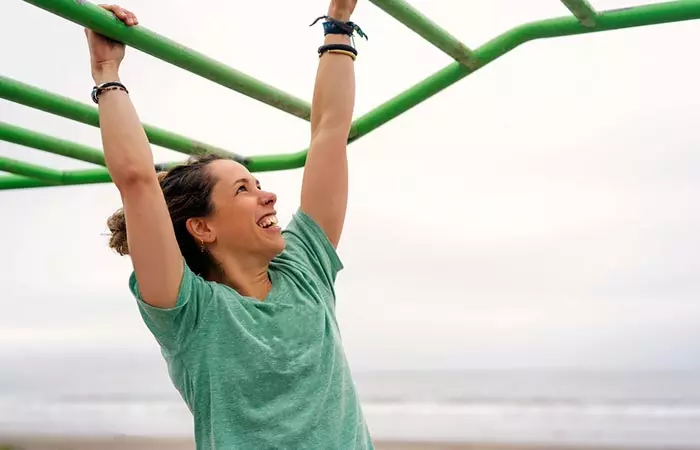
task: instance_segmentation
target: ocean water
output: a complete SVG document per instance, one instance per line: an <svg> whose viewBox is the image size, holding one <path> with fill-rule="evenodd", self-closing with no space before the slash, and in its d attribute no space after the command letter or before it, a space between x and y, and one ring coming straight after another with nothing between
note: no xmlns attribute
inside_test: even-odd
<svg viewBox="0 0 700 450"><path fill-rule="evenodd" d="M628 371L518 370L514 371L450 371L356 372L356 380L371 431L375 439L401 439L470 442L565 443L626 446L638 448L700 449L700 371ZM100 355L46 356L18 355L3 359L0 374L0 436L18 433L80 435L190 436L192 432L191 416L168 380L163 363L154 355L117 357Z"/></svg>

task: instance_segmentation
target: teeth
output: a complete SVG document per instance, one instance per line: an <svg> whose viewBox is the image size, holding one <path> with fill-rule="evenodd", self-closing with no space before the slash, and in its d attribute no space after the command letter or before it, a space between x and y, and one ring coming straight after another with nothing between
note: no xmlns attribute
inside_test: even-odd
<svg viewBox="0 0 700 450"><path fill-rule="evenodd" d="M277 218L275 215L271 215L264 218L260 221L258 223L259 226L263 228L267 228L271 226L276 225L278 222Z"/></svg>

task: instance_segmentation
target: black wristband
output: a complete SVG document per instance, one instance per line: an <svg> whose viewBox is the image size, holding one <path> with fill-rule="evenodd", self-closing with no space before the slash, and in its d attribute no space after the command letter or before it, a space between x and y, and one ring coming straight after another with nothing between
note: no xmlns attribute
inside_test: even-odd
<svg viewBox="0 0 700 450"><path fill-rule="evenodd" d="M357 50L353 47L349 45L345 44L327 44L319 47L318 50L318 54L321 55L330 50L340 50L349 52L356 56L358 55Z"/></svg>
<svg viewBox="0 0 700 450"><path fill-rule="evenodd" d="M91 94L91 97L94 103L98 104L98 97L104 90L109 89L118 89L122 90L128 94L129 93L126 87L120 82L113 81L111 82L106 82L99 85L93 87Z"/></svg>

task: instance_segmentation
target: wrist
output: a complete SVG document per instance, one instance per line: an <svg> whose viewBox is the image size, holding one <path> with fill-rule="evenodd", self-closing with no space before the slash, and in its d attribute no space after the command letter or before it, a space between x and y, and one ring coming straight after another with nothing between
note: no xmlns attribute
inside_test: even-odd
<svg viewBox="0 0 700 450"><path fill-rule="evenodd" d="M324 40L324 44L343 44L350 45L351 41L350 36L337 34L330 34L325 36Z"/></svg>
<svg viewBox="0 0 700 450"><path fill-rule="evenodd" d="M329 10L327 15L332 18L342 22L346 22L350 21L351 11L340 10L331 8Z"/></svg>
<svg viewBox="0 0 700 450"><path fill-rule="evenodd" d="M111 62L107 63L102 63L98 65L92 67L91 71L93 79L96 85L106 82L111 81L119 81L119 65L116 63Z"/></svg>

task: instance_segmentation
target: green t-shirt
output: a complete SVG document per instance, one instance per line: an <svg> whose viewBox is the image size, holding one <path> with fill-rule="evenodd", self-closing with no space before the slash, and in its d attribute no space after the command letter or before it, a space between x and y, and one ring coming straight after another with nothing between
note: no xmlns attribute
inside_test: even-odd
<svg viewBox="0 0 700 450"><path fill-rule="evenodd" d="M207 281L194 274L186 265L176 306L170 309L153 308L141 299L134 273L130 278L130 288L137 300L142 317L159 344L173 382L194 416L195 439L198 450L256 450L279 449L340 450L369 450L373 448L343 348L335 312L334 282L343 265L324 232L310 217L299 210L283 233L287 247L269 266L272 288L264 302L241 295L226 285Z"/></svg>

